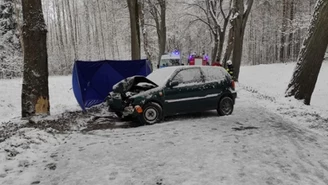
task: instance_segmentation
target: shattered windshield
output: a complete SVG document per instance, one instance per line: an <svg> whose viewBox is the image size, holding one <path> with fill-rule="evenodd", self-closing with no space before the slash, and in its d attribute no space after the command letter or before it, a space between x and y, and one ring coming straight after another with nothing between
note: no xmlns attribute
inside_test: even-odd
<svg viewBox="0 0 328 185"><path fill-rule="evenodd" d="M166 68L163 68L155 70L150 74L146 77L150 80L155 83L159 86L164 86L169 78L170 78L175 71L176 69L176 67L170 67Z"/></svg>

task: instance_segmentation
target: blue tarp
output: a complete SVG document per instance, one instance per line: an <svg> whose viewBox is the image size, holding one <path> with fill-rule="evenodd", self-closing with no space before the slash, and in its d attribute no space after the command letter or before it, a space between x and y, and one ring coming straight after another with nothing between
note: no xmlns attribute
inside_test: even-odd
<svg viewBox="0 0 328 185"><path fill-rule="evenodd" d="M150 62L147 60L124 60L119 61L115 60L105 60L103 61L75 61L73 69L72 81L74 94L81 108L85 111L85 109L104 102L110 91L111 93L113 85L120 81L124 79L135 75L139 75L146 76L151 73Z"/></svg>

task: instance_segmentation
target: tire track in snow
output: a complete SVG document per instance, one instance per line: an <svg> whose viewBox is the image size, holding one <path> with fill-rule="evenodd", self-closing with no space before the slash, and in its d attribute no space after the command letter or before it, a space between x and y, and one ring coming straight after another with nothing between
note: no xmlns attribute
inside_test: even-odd
<svg viewBox="0 0 328 185"><path fill-rule="evenodd" d="M323 113L311 109L310 110L308 106L300 105L300 107L295 107L291 104L286 103L285 100L287 100L291 101L291 98L286 98L281 95L281 97L270 96L270 95L261 92L254 88L253 87L238 83L238 85L241 89L239 90L244 91L249 93L253 96L259 100L264 101L261 103L267 104L271 104L271 108L274 108L276 113L278 113L291 119L296 120L299 122L305 123L308 127L312 129L323 130L327 132L328 134L328 125L325 123L328 123L328 116ZM292 100L295 101L297 100Z"/></svg>
<svg viewBox="0 0 328 185"><path fill-rule="evenodd" d="M293 159L291 164L295 165L299 168L302 173L315 175L319 180L308 178L310 184L328 184L328 171L326 167L326 159L328 159L328 143L326 140L326 138L316 134L308 130L300 128L295 124L285 120L281 117L272 113L267 112L263 114L259 113L261 115L266 115L266 118L263 119L263 125L261 129L264 130L262 134L264 134L263 138L267 137L269 133L273 135L276 139L272 141L274 141L283 144L289 143L288 147L282 147L282 148L278 146L279 150L272 150L266 154L271 155L273 159L278 158L283 152L286 156L289 153L293 153L298 157ZM296 178L300 178L301 176L294 173L290 170L290 166L287 165L283 162L277 161L276 163L279 168L285 173L289 173Z"/></svg>
<svg viewBox="0 0 328 185"><path fill-rule="evenodd" d="M240 97L236 103L235 111L231 116L217 117L215 112L206 113L202 115L194 117L183 116L160 124L135 128L110 130L99 130L84 134L75 133L70 140L60 148L58 152L61 156L57 165L56 173L40 174L40 184L103 184L152 184L161 183L166 185L185 184L296 184L326 184L328 173L325 167L328 152L326 139L309 131L301 129L277 115L255 104L250 100ZM84 150L80 151L81 146Z"/></svg>

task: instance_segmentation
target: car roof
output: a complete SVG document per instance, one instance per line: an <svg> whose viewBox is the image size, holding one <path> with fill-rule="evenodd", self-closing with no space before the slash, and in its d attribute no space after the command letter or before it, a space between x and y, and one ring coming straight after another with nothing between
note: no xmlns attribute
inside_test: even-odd
<svg viewBox="0 0 328 185"><path fill-rule="evenodd" d="M229 75L225 69L223 67L219 66L209 66L193 65L189 65L185 66L177 66L167 67L165 68L170 68L170 70L178 71L184 69L192 68L196 68L205 69L203 70L206 74L206 72L213 71L213 72L216 71L221 71L223 74L228 75Z"/></svg>
<svg viewBox="0 0 328 185"><path fill-rule="evenodd" d="M164 68L160 68L163 69L170 68L172 70L182 69L195 68L206 68L204 69L213 68L223 68L220 66L209 66L193 65L186 65L182 66L172 66Z"/></svg>

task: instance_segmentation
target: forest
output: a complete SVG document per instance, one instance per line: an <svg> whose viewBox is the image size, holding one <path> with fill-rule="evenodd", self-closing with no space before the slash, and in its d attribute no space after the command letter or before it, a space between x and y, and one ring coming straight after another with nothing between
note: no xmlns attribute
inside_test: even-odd
<svg viewBox="0 0 328 185"><path fill-rule="evenodd" d="M66 75L71 73L73 63L75 59L88 60L117 59L129 59L131 50L130 43L130 31L129 12L126 1L114 0L42 0L43 6L43 11L48 31L47 44L49 59L49 74L54 75ZM244 39L242 59L243 65L252 65L296 61L301 45L306 33L315 5L316 0L255 0L246 25ZM185 0L168 0L166 7L166 44L165 51L180 50L185 60L191 52L204 52L211 54L215 38L206 24L206 15L200 7L207 7L204 0L191 1ZM22 66L22 53L19 41L22 18L20 0L1 0L0 29L0 51L1 55L0 64L1 68L0 78L9 78L21 76ZM147 38L141 37L141 45L146 39L148 44L146 50L150 52L150 57L154 62L158 58L159 52L155 22L150 10L152 3L156 4L155 0L143 0L146 5L144 9L144 28ZM229 12L229 1L223 1L224 11ZM144 47L141 47L142 58L147 58Z"/></svg>
<svg viewBox="0 0 328 185"><path fill-rule="evenodd" d="M327 50L327 28L328 0L276 0L272 1L264 0L153 0L129 0L125 1L113 0L30 0L26 1L14 0L1 0L0 29L1 38L0 43L1 63L0 79L23 77L22 102L25 111L35 110L34 105L40 101L48 105L48 83L47 76L52 75L71 75L74 61L79 60L95 61L104 60L149 59L155 69L161 55L176 50L180 51L185 64L191 53L205 53L209 55L211 62L221 62L225 67L227 60L231 60L235 68L234 79L238 80L241 65L252 65L293 62L297 62L291 81L286 90L286 96L293 96L297 99L304 100L305 104L309 105L318 75ZM35 93L32 98L30 94Z"/></svg>
<svg viewBox="0 0 328 185"><path fill-rule="evenodd" d="M328 25L328 0L0 0L0 184L144 184L306 184L328 184Z"/></svg>

